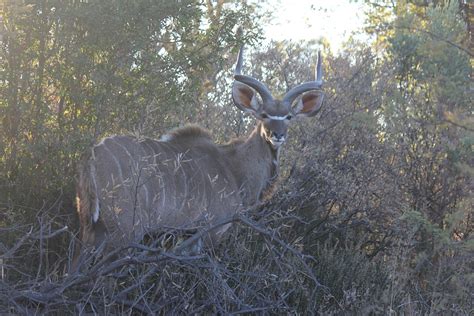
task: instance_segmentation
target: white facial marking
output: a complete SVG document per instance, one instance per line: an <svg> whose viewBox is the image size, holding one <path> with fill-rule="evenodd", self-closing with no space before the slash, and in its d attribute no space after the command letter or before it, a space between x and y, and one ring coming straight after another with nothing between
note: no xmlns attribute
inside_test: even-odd
<svg viewBox="0 0 474 316"><path fill-rule="evenodd" d="M270 140L271 144L276 148L278 148L285 142L285 138L275 139L277 138L272 137Z"/></svg>
<svg viewBox="0 0 474 316"><path fill-rule="evenodd" d="M272 120L286 120L288 116L289 115L281 116L275 116L267 115L268 118Z"/></svg>

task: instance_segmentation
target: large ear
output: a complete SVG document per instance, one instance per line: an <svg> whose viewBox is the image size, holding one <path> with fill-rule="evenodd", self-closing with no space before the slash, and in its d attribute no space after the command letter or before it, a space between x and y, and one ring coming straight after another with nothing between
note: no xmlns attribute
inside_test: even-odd
<svg viewBox="0 0 474 316"><path fill-rule="evenodd" d="M309 117L313 116L318 113L321 108L322 103L324 95L325 94L321 91L314 90L316 91L311 91L304 94L299 100L294 107L293 110L296 115L300 115L304 116Z"/></svg>
<svg viewBox="0 0 474 316"><path fill-rule="evenodd" d="M250 112L254 114L257 112L260 106L257 99L255 91L252 88L245 84L235 81L232 88L232 94L233 100L236 106L243 111Z"/></svg>

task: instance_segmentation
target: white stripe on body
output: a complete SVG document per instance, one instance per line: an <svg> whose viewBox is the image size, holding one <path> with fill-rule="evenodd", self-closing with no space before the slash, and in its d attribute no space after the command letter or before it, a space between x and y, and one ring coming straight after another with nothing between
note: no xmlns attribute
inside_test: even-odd
<svg viewBox="0 0 474 316"><path fill-rule="evenodd" d="M99 202L98 193L99 193L97 188L96 173L95 166L91 161L90 166L90 175L92 179L93 188L95 195L95 208L93 214L92 219L94 223L97 223L100 213ZM95 161L94 149L92 149L92 159L94 159Z"/></svg>
<svg viewBox="0 0 474 316"><path fill-rule="evenodd" d="M131 162L135 162L135 160L134 158L128 150L128 149L115 139L115 137L113 138L111 138L116 144L124 150L129 157L131 161ZM147 189L146 185L143 184L141 185L145 190L145 208L147 208L149 204L149 198L148 187ZM140 185L139 181L140 181L141 171L142 170L136 170L138 174L138 182L134 185L138 186ZM140 167L140 161L138 161L137 164L137 169L141 168Z"/></svg>

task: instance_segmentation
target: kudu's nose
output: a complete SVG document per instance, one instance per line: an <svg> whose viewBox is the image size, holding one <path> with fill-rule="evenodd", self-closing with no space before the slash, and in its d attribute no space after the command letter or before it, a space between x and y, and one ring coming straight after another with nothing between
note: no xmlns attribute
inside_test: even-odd
<svg viewBox="0 0 474 316"><path fill-rule="evenodd" d="M284 139L284 133L282 133L272 132L272 136L278 140Z"/></svg>

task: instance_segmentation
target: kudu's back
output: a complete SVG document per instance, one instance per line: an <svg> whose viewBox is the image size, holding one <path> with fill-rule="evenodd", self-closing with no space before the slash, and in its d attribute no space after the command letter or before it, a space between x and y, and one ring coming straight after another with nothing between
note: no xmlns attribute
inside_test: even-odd
<svg viewBox="0 0 474 316"><path fill-rule="evenodd" d="M107 236L108 245L112 246L123 245L131 241L138 241L147 233L169 228L184 228L194 223L211 224L219 220L230 216L241 207L238 185L227 167L228 161L219 153L219 149L204 131L193 128L182 129L180 135L171 135L167 141L159 141L151 139L139 139L129 136L115 136L106 138L92 149L90 155L82 165L79 174L78 204L82 230L81 235L82 242L89 245L97 245Z"/></svg>

